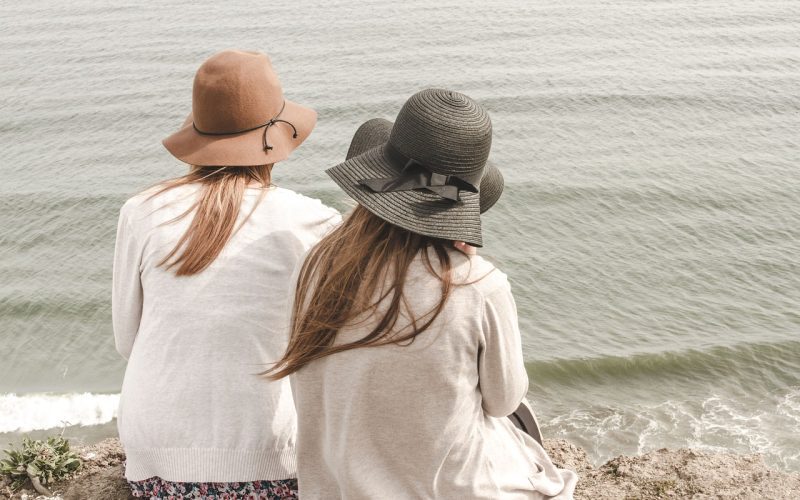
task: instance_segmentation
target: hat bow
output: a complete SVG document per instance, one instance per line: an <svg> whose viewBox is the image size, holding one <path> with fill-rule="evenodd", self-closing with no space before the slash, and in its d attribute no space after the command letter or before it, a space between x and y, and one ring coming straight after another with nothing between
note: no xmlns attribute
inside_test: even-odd
<svg viewBox="0 0 800 500"><path fill-rule="evenodd" d="M359 184L365 186L374 192L392 192L418 190L426 190L434 193L445 199L453 201L460 201L460 191L464 190L476 193L479 189L467 181L453 175L447 175L438 173L416 160L409 158L398 175L394 177L358 180Z"/></svg>

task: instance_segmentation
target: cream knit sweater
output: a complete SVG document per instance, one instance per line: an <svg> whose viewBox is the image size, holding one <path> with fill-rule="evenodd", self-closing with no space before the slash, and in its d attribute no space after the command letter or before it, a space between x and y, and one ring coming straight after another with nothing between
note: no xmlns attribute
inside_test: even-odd
<svg viewBox="0 0 800 500"><path fill-rule="evenodd" d="M511 499L572 498L577 477L574 472L556 468L539 444L513 426L506 416L515 410L528 389L515 305L506 276L480 257L467 258L453 251L457 282L469 283L454 289L445 308L429 329L416 337L410 345L389 345L348 350L314 361L291 376L298 416L298 474L300 495L304 500L331 499ZM440 297L440 286L418 256L408 272L405 294L416 317L432 309ZM339 331L336 343L360 339L376 324L377 316Z"/></svg>
<svg viewBox="0 0 800 500"><path fill-rule="evenodd" d="M280 188L270 188L247 222L235 233L219 257L203 273L181 278L157 265L187 229L191 215L175 223L166 223L189 208L197 195L196 185L178 188L148 200L148 192L130 199L123 207L119 219L113 278L113 325L117 349L128 361L120 400L118 431L127 455L126 478L139 481L153 476L176 482L228 482L292 478L296 473L295 450L296 418L289 381L270 382L257 374L282 355L288 342L284 316L290 291L289 279L301 255L341 219L337 212L317 201ZM248 188L241 208L240 221L253 208L261 189Z"/></svg>

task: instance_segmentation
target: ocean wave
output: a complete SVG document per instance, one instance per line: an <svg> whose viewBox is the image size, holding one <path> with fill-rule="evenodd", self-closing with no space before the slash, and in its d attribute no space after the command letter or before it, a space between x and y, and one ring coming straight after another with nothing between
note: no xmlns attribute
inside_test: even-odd
<svg viewBox="0 0 800 500"><path fill-rule="evenodd" d="M80 425L84 426L104 424L116 418L119 401L119 394L71 393L73 394L4 394L0 395L0 433L13 432L26 432L36 430L43 430L62 427L66 425Z"/></svg>
<svg viewBox="0 0 800 500"><path fill-rule="evenodd" d="M611 111L625 110L628 114L638 109L666 110L695 109L748 112L757 106L769 106L787 113L800 109L800 101L794 96L770 95L759 95L731 92L724 95L712 93L705 93L694 88L684 90L676 86L673 92L651 93L630 92L626 93L594 93L583 91L567 91L563 89L551 89L546 93L515 95L511 97L486 96L481 99L481 103L491 111L528 116L531 113L545 113L549 111L564 113L570 112ZM775 61L771 64L775 66L789 63L784 61Z"/></svg>
<svg viewBox="0 0 800 500"><path fill-rule="evenodd" d="M800 470L800 401L800 387L796 386L776 397L749 404L714 394L701 401L687 401L671 400L653 404L603 406L597 405L576 409L546 421L543 430L546 437L563 437L574 441L584 447L597 464L620 454L640 454L664 447L683 447L718 452L761 453L769 464L789 470Z"/></svg>
<svg viewBox="0 0 800 500"><path fill-rule="evenodd" d="M593 208L600 203L611 208L644 207L661 212L676 210L700 210L710 213L746 212L750 213L756 208L779 203L790 207L800 199L796 190L780 180L745 183L735 186L726 186L724 190L714 185L688 185L676 186L672 179L665 177L656 182L625 185L581 184L573 184L538 181L524 181L508 184L508 193L529 198L535 206L546 206L558 204L578 204L582 207L590 203ZM747 168L762 168L762 165L757 165L740 158L738 163L731 164L733 168L743 171Z"/></svg>
<svg viewBox="0 0 800 500"><path fill-rule="evenodd" d="M713 380L728 376L734 367L739 377L768 370L776 374L798 373L800 369L800 342L796 341L770 343L749 343L730 346L718 346L706 349L691 349L654 353L647 353L625 356L609 356L579 359L575 358L528 362L526 366L531 380L542 386L552 382L570 385L603 382L617 379L629 381L651 376L658 379L696 379ZM784 384L800 383L794 376Z"/></svg>

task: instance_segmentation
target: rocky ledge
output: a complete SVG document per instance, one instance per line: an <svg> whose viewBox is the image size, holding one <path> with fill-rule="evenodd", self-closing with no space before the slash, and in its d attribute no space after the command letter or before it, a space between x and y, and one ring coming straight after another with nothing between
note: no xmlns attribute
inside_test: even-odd
<svg viewBox="0 0 800 500"><path fill-rule="evenodd" d="M800 499L800 474L790 474L769 469L759 455L743 455L701 452L688 449L669 450L663 449L635 457L619 456L598 467L591 465L584 450L564 440L548 440L545 445L552 458L559 466L574 469L580 476L575 498L599 500L683 498L696 499ZM66 500L121 500L131 498L123 474L124 453L117 439L107 439L93 446L79 449L84 465L80 473L70 480L50 486L56 497ZM5 479L0 479L0 498L37 500L49 497L38 496L31 488L12 492Z"/></svg>

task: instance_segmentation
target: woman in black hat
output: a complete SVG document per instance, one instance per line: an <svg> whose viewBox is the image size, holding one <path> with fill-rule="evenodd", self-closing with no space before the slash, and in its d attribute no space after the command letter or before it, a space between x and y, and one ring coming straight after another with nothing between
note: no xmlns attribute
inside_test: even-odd
<svg viewBox="0 0 800 500"><path fill-rule="evenodd" d="M382 146L389 140L393 123L388 120L380 118L374 118L365 122L356 130L346 155L346 160L364 153L375 147ZM480 213L483 214L496 204L502 194L504 187L504 178L498 168L488 161L479 187L480 203ZM538 442L542 444L541 432L537 420L529 403L523 400L518 408L509 417L515 425L533 437ZM456 242L456 247L474 254L474 249L460 242Z"/></svg>
<svg viewBox="0 0 800 500"><path fill-rule="evenodd" d="M298 418L298 481L302 498L571 498L577 475L554 466L539 443L505 419L522 402L528 387L514 302L506 276L485 260L454 248L453 241L482 246L479 190L491 144L491 122L485 110L468 97L452 91L433 89L417 93L404 104L385 144L356 155L327 172L359 204L341 225L313 248L299 271L291 323L291 340L285 355L269 372L274 379L291 375Z"/></svg>

